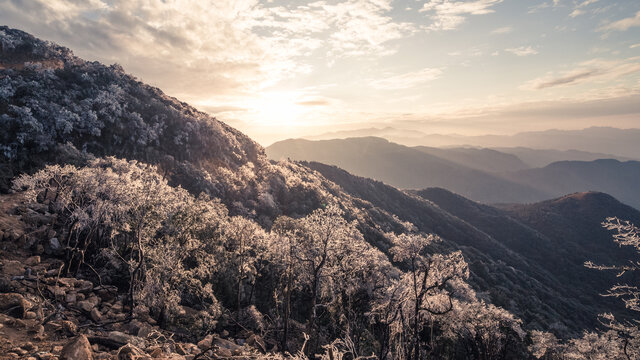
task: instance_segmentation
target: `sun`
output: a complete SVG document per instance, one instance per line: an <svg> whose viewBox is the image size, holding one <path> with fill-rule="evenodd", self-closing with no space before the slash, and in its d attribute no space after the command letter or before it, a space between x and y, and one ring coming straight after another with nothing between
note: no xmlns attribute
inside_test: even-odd
<svg viewBox="0 0 640 360"><path fill-rule="evenodd" d="M289 92L271 92L260 95L260 97L249 101L248 106L254 124L264 126L297 127L301 125L302 118L307 112L304 106L298 104L300 98L297 94Z"/></svg>

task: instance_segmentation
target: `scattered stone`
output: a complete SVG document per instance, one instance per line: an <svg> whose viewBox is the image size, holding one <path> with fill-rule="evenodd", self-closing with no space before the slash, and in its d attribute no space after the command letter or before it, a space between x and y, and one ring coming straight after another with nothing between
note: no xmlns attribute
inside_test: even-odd
<svg viewBox="0 0 640 360"><path fill-rule="evenodd" d="M94 307L91 311L90 314L91 319L95 322L97 323L101 322L102 318L102 316L98 309Z"/></svg>
<svg viewBox="0 0 640 360"><path fill-rule="evenodd" d="M57 345L53 347L52 350L53 353L60 353L62 351L63 347L64 346Z"/></svg>
<svg viewBox="0 0 640 360"><path fill-rule="evenodd" d="M129 335L119 331L113 331L108 333L107 337L112 341L124 344L131 344L136 347L143 348L145 347L145 341L137 336Z"/></svg>
<svg viewBox="0 0 640 360"><path fill-rule="evenodd" d="M158 347L157 347L152 350L151 349L150 353L149 353L152 358L159 358L163 357L163 353L162 348Z"/></svg>
<svg viewBox="0 0 640 360"><path fill-rule="evenodd" d="M35 255L37 256L32 256L26 259L24 263L25 265L30 266L34 266L40 264L41 260L40 256Z"/></svg>
<svg viewBox="0 0 640 360"><path fill-rule="evenodd" d="M77 299L76 293L74 292L69 292L71 293L67 293L65 299L66 303L72 305L76 303Z"/></svg>
<svg viewBox="0 0 640 360"><path fill-rule="evenodd" d="M264 341L261 336L252 333L246 341L249 346L253 347L258 349L264 353L266 353L266 345Z"/></svg>
<svg viewBox="0 0 640 360"><path fill-rule="evenodd" d="M66 287L73 288L75 285L77 281L75 278L60 278L56 281Z"/></svg>
<svg viewBox="0 0 640 360"><path fill-rule="evenodd" d="M72 322L67 320L63 320L62 322L61 320L62 330L67 333L73 335L77 334L77 328L76 324Z"/></svg>
<svg viewBox="0 0 640 360"><path fill-rule="evenodd" d="M52 237L49 241L49 248L54 251L57 251L61 249L61 246L59 241L56 237Z"/></svg>
<svg viewBox="0 0 640 360"><path fill-rule="evenodd" d="M2 263L2 272L6 275L13 277L14 276L19 276L24 274L25 272L25 265L21 262L13 260L4 260Z"/></svg>
<svg viewBox="0 0 640 360"><path fill-rule="evenodd" d="M22 295L15 293L9 293L5 294L0 294L0 312L2 312L13 317L24 318L25 314L32 306L30 302L25 299Z"/></svg>
<svg viewBox="0 0 640 360"><path fill-rule="evenodd" d="M91 346L86 336L80 335L74 339L64 346L61 352L60 360L91 360L93 359Z"/></svg>
<svg viewBox="0 0 640 360"><path fill-rule="evenodd" d="M213 339L213 335L211 334L210 334L206 336L202 340L197 343L198 348L202 349L200 350L205 350L211 348Z"/></svg>
<svg viewBox="0 0 640 360"><path fill-rule="evenodd" d="M32 311L26 311L24 315L24 319L36 319L36 313Z"/></svg>
<svg viewBox="0 0 640 360"><path fill-rule="evenodd" d="M26 350L28 352L36 352L38 349L38 347L36 346L31 342L28 341L22 345L22 349Z"/></svg>
<svg viewBox="0 0 640 360"><path fill-rule="evenodd" d="M78 307L84 311L88 313L95 307L95 304L92 302L88 300L85 300L77 302Z"/></svg>
<svg viewBox="0 0 640 360"><path fill-rule="evenodd" d="M117 360L134 360L151 359L151 357L147 355L141 350L137 347L131 344L126 344L119 349L117 353Z"/></svg>

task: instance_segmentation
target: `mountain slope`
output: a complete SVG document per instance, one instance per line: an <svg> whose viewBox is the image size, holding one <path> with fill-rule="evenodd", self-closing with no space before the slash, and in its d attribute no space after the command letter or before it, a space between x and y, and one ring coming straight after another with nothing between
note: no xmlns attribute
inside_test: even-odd
<svg viewBox="0 0 640 360"><path fill-rule="evenodd" d="M417 146L416 149L426 153L455 163L469 168L487 172L495 172L497 173L521 170L531 168L517 156L509 153L487 148L439 148L423 146Z"/></svg>
<svg viewBox="0 0 640 360"><path fill-rule="evenodd" d="M612 216L640 223L640 211L623 204L606 194L596 192L578 193L551 200L529 205L503 205L498 208L476 203L445 190L433 188L419 191L418 195L435 203L440 207L493 237L499 242L549 273L562 284L567 294L577 300L580 308L599 309L615 309L620 316L630 317L634 315L617 300L600 296L613 284L622 281L634 282L639 279L629 274L623 279L617 279L614 272L602 272L585 268L583 262L590 261L600 264L620 264L632 259L639 260L638 255L626 248L621 248L612 241L611 233L599 226L605 218Z"/></svg>
<svg viewBox="0 0 640 360"><path fill-rule="evenodd" d="M511 154L516 156L520 159L530 168L536 168L543 167L555 162L564 161L592 161L600 159L616 159L622 161L633 160L626 157L622 157L610 154L589 152L586 151L572 150L535 149L522 147L507 147L505 148L495 148L495 150L505 153Z"/></svg>
<svg viewBox="0 0 640 360"><path fill-rule="evenodd" d="M640 177L640 162L636 161L621 162L613 159L602 159L588 162L580 161L566 161L553 163L543 168L523 170L504 174L504 177L516 182L530 186L555 197L569 193L589 191L593 190L607 193L629 205L640 208L640 188L637 184Z"/></svg>
<svg viewBox="0 0 640 360"><path fill-rule="evenodd" d="M380 138L351 138L343 140L310 141L306 140L287 140L273 144L266 149L267 155L273 159L290 158L294 160L302 160L315 161L338 166L358 175L373 178L399 188L417 189L434 186L441 186L480 202L505 202L532 201L542 198L546 198L546 194L532 188L511 182L485 172L466 167L419 150L392 143Z"/></svg>
<svg viewBox="0 0 640 360"><path fill-rule="evenodd" d="M448 245L462 249L472 269L471 281L478 290L486 291L491 301L521 316L528 326L536 328L554 328L562 332L561 328L567 326L571 332L597 325L596 316L606 310L625 316L629 314L620 302L600 296L616 279L614 274L594 272L581 266L585 260L572 258L570 266L571 272L563 273L564 251L557 252L557 244L562 241L565 233L544 233L504 211L493 207L477 203L442 189L430 189L410 194L373 180L355 176L336 167L314 162L305 165L319 172L325 177L338 184L349 194L367 200L373 205L396 215L402 220L414 223L421 231L437 233L444 238ZM611 257L591 259L616 262L626 258L627 253L616 250L610 236L600 229L600 214L618 215L636 219L639 212L614 200L604 206L598 214L582 224L586 231L596 231L600 234L597 240ZM580 281L586 277L596 279L590 287L584 287Z"/></svg>

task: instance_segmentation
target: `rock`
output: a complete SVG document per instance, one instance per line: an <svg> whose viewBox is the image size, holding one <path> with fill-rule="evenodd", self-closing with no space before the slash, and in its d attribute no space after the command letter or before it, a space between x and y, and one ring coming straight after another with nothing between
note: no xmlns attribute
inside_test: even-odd
<svg viewBox="0 0 640 360"><path fill-rule="evenodd" d="M7 232L9 233L5 233L5 240L8 241L14 242L19 240L23 235L23 232L20 230L16 229L12 229Z"/></svg>
<svg viewBox="0 0 640 360"><path fill-rule="evenodd" d="M190 353L191 352L186 349L186 346L180 343L176 343L175 346L175 352L180 355L186 355Z"/></svg>
<svg viewBox="0 0 640 360"><path fill-rule="evenodd" d="M61 322L60 320L61 330L62 332L70 336L73 336L77 334L77 328L76 324L68 320L62 320Z"/></svg>
<svg viewBox="0 0 640 360"><path fill-rule="evenodd" d="M159 358L163 357L163 353L162 348L158 347L157 347L152 350L151 349L150 353L149 353L152 358Z"/></svg>
<svg viewBox="0 0 640 360"><path fill-rule="evenodd" d="M52 348L52 352L56 353L60 353L62 351L63 347L64 346L62 346L57 345Z"/></svg>
<svg viewBox="0 0 640 360"><path fill-rule="evenodd" d="M0 312L2 312L13 317L24 318L25 314L32 306L30 302L25 299L22 295L15 293L9 293L5 294L0 294Z"/></svg>
<svg viewBox="0 0 640 360"><path fill-rule="evenodd" d="M65 300L67 304L72 305L76 303L76 294L75 292L71 292L66 294Z"/></svg>
<svg viewBox="0 0 640 360"><path fill-rule="evenodd" d="M84 311L88 313L92 312L91 311L95 306L96 305L92 302L88 300L85 300L77 302L77 306Z"/></svg>
<svg viewBox="0 0 640 360"><path fill-rule="evenodd" d="M41 260L40 256L35 255L37 256L32 256L26 259L24 263L25 265L30 266L34 266L40 264Z"/></svg>
<svg viewBox="0 0 640 360"><path fill-rule="evenodd" d="M109 301L114 299L118 292L118 290L116 286L104 285L96 287L95 286L94 290L102 300L103 301Z"/></svg>
<svg viewBox="0 0 640 360"><path fill-rule="evenodd" d="M39 255L43 254L44 252L44 248L41 244L37 244L35 249L35 253Z"/></svg>
<svg viewBox="0 0 640 360"><path fill-rule="evenodd" d="M31 329L31 332L37 334L35 335L42 336L44 333L45 329L43 325L39 324L35 326Z"/></svg>
<svg viewBox="0 0 640 360"><path fill-rule="evenodd" d="M19 276L24 274L25 272L25 265L21 262L13 260L4 260L2 263L2 272L6 275L13 277L14 276Z"/></svg>
<svg viewBox="0 0 640 360"><path fill-rule="evenodd" d="M266 346L264 341L261 336L254 334L252 334L247 338L246 343L250 346L259 349L261 352L266 353Z"/></svg>
<svg viewBox="0 0 640 360"><path fill-rule="evenodd" d="M124 344L130 344L136 347L141 348L145 348L145 341L137 336L129 335L122 332L116 331L110 331L107 336L110 340Z"/></svg>
<svg viewBox="0 0 640 360"><path fill-rule="evenodd" d="M80 335L74 339L66 345L64 347L61 352L60 360L91 360L93 359L91 346L86 336Z"/></svg>
<svg viewBox="0 0 640 360"><path fill-rule="evenodd" d="M197 343L198 348L199 348L202 350L210 349L212 345L213 337L213 336L214 335L210 334L206 336L202 340Z"/></svg>
<svg viewBox="0 0 640 360"><path fill-rule="evenodd" d="M57 282L65 287L72 288L74 287L77 281L75 278L61 278L57 279Z"/></svg>
<svg viewBox="0 0 640 360"><path fill-rule="evenodd" d="M117 360L134 360L151 359L151 357L147 355L141 350L137 347L131 344L126 344L119 349L117 353Z"/></svg>
<svg viewBox="0 0 640 360"><path fill-rule="evenodd" d="M54 251L58 251L61 250L61 245L59 241L56 237L52 237L54 238L49 239L49 248Z"/></svg>
<svg viewBox="0 0 640 360"><path fill-rule="evenodd" d="M36 353L36 358L39 360L54 360L58 358L54 355L50 353L45 351L41 351L41 352Z"/></svg>
<svg viewBox="0 0 640 360"><path fill-rule="evenodd" d="M32 311L28 311L24 313L24 318L27 319L31 320L32 319L36 319L36 313Z"/></svg>
<svg viewBox="0 0 640 360"><path fill-rule="evenodd" d="M64 288L59 286L47 286L48 290L53 294L56 299L63 299L66 297L66 293Z"/></svg>
<svg viewBox="0 0 640 360"><path fill-rule="evenodd" d="M76 283L75 284L78 292L82 292L85 293L90 292L92 291L94 287L92 282L87 280L76 279ZM99 298L98 301L99 303Z"/></svg>
<svg viewBox="0 0 640 360"><path fill-rule="evenodd" d="M31 342L27 341L21 347L28 352L36 352L38 349L38 347Z"/></svg>
<svg viewBox="0 0 640 360"><path fill-rule="evenodd" d="M94 307L91 311L90 314L91 319L95 322L97 323L101 322L102 318L102 316L98 309Z"/></svg>

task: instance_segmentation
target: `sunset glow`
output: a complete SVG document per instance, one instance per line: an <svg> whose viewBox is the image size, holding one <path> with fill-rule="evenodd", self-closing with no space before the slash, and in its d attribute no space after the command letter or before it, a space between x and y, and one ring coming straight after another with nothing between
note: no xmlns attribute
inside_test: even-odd
<svg viewBox="0 0 640 360"><path fill-rule="evenodd" d="M634 0L607 1L581 0L475 0L471 1L425 0L256 1L190 1L184 0L114 1L33 0L27 5L20 1L3 0L0 21L72 48L79 56L108 63L121 63L129 72L179 98L188 101L267 145L279 139L329 131L390 126L419 131L469 134L502 133L553 128L573 129L597 125L632 127L638 123L640 96L640 3ZM586 111L596 104L602 105L597 113Z"/></svg>

